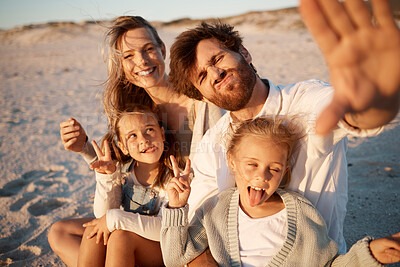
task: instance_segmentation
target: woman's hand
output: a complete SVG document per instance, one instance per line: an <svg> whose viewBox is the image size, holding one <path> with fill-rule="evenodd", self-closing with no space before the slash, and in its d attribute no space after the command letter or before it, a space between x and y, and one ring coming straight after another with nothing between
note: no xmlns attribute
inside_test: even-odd
<svg viewBox="0 0 400 267"><path fill-rule="evenodd" d="M62 142L64 146L65 150L76 152L81 152L83 149L86 142L86 138L87 138L86 134L80 123L73 118L71 118L67 121L64 121L60 123L60 134Z"/></svg>
<svg viewBox="0 0 400 267"><path fill-rule="evenodd" d="M116 168L116 167L111 157L111 153L108 142L106 139L104 142L104 155L103 153L95 141L93 139L92 143L96 153L98 160L90 164L90 168L95 170L97 172L103 174L111 174L115 172Z"/></svg>
<svg viewBox="0 0 400 267"><path fill-rule="evenodd" d="M390 236L382 238L377 239L370 242L370 248L371 252L377 261L378 261L383 264L390 264L395 263L400 261L400 232Z"/></svg>
<svg viewBox="0 0 400 267"><path fill-rule="evenodd" d="M172 164L175 177L170 180L167 186L167 190L169 202L168 207L171 208L180 208L186 205L188 199L191 191L189 179L191 167L190 159L187 160L185 168L181 174L175 157L171 155L170 158Z"/></svg>
<svg viewBox="0 0 400 267"><path fill-rule="evenodd" d="M104 243L106 246L110 235L110 232L107 227L106 215L105 215L100 218L96 219L95 219L91 221L84 224L83 223L83 227L93 227L93 231L87 236L88 239L92 238L96 235L96 242L98 245L103 237Z"/></svg>

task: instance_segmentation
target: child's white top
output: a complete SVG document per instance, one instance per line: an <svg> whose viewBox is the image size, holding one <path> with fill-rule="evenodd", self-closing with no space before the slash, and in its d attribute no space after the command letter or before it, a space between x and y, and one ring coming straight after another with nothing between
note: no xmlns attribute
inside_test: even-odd
<svg viewBox="0 0 400 267"><path fill-rule="evenodd" d="M286 208L275 214L267 217L259 218L252 218L245 214L239 206L238 219L238 232L240 257L241 263L243 267L258 266L266 266L272 258L281 248L286 238L287 232L287 215Z"/></svg>
<svg viewBox="0 0 400 267"><path fill-rule="evenodd" d="M109 231L111 232L119 229L133 232L147 239L155 241L160 241L161 217L161 209L156 216L143 215L136 213L128 212L121 210L121 206L123 193L121 184L122 174L120 165L117 165L117 170L111 175L96 173L96 189L94 201L94 213L96 218L99 218L106 214L107 226ZM161 188L155 188L159 193L162 204L168 201L166 191ZM131 181L135 184L140 184L137 179L133 170L127 174L126 179Z"/></svg>

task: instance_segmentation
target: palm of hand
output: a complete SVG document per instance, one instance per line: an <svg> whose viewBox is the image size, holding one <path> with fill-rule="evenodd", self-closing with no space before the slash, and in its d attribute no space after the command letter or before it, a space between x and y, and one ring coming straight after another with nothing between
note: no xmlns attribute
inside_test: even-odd
<svg viewBox="0 0 400 267"><path fill-rule="evenodd" d="M335 89L335 93L339 101L348 106L348 111L360 112L372 105L382 105L382 98L390 98L397 92L400 81L400 77L397 73L400 68L400 35L397 28L375 28L371 27L369 28L360 30L351 34L344 36L336 46L326 51L325 56L331 75L331 82Z"/></svg>

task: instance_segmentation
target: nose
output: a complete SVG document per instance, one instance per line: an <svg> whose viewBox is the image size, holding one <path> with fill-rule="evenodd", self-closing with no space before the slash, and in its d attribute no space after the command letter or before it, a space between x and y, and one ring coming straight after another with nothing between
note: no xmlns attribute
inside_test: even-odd
<svg viewBox="0 0 400 267"><path fill-rule="evenodd" d="M209 66L208 70L209 72L210 78L211 76L212 82L213 80L215 85L216 84L223 80L223 79L226 75L226 71L223 69L219 68L215 66Z"/></svg>
<svg viewBox="0 0 400 267"><path fill-rule="evenodd" d="M267 168L265 169L260 169L256 176L258 180L265 181L269 181L271 179L272 175L269 169Z"/></svg>
<svg viewBox="0 0 400 267"><path fill-rule="evenodd" d="M143 145L149 142L150 141L148 137L149 136L147 136L144 134L139 134L138 137L139 141L138 139L140 145Z"/></svg>
<svg viewBox="0 0 400 267"><path fill-rule="evenodd" d="M139 66L146 64L148 60L148 54L146 52L142 51L136 53L138 54L136 55L134 63Z"/></svg>

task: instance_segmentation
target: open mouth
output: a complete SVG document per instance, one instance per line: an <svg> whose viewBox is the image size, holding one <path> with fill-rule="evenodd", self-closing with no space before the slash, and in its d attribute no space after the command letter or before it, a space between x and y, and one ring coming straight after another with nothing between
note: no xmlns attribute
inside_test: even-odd
<svg viewBox="0 0 400 267"><path fill-rule="evenodd" d="M139 76L146 76L154 72L156 68L157 67L152 67L154 68L151 68L135 73Z"/></svg>
<svg viewBox="0 0 400 267"><path fill-rule="evenodd" d="M152 153L157 150L157 147L156 146L152 146L141 150L140 152L143 153Z"/></svg>
<svg viewBox="0 0 400 267"><path fill-rule="evenodd" d="M262 199L265 194L265 189L253 186L248 186L247 189L249 198L250 206L253 207L259 205Z"/></svg>

